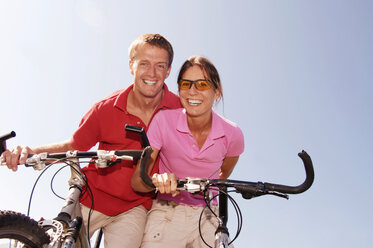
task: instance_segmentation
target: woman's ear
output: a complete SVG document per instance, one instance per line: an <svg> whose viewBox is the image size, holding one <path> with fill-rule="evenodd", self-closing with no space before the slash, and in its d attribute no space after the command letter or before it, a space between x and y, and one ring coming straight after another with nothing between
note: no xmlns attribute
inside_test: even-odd
<svg viewBox="0 0 373 248"><path fill-rule="evenodd" d="M214 99L215 101L219 101L221 97L221 93L219 89L216 89L215 92Z"/></svg>

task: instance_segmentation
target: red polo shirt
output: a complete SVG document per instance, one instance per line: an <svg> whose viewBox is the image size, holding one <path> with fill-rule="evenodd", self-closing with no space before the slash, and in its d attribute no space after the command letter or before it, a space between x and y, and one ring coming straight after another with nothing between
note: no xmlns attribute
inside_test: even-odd
<svg viewBox="0 0 373 248"><path fill-rule="evenodd" d="M127 112L127 98L134 85L132 85L125 90L119 90L101 101L95 104L82 119L78 128L71 139L71 145L75 150L86 151L99 143L98 149L107 150L141 149L141 143L139 135L124 131L125 124L127 124L144 127L146 131L148 129L141 119ZM124 161L109 168L99 169L94 164L90 164L83 169L86 174L88 180L88 184L93 194L93 203L94 209L102 213L110 216L114 216L141 204L146 208L150 210L151 204L152 193L140 194L133 191L130 182L137 163L130 161ZM164 85L164 96L155 113L162 109L169 109L180 108L181 104L178 96L169 91L166 85ZM88 207L91 207L92 200L88 191L80 199L81 203Z"/></svg>

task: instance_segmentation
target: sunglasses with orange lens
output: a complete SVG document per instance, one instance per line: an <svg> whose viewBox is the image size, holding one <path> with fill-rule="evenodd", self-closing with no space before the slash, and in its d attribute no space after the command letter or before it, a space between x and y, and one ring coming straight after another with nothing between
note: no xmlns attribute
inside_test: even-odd
<svg viewBox="0 0 373 248"><path fill-rule="evenodd" d="M187 90L191 88L193 84L194 84L197 90L202 91L210 89L212 87L211 83L207 80L203 79L196 80L194 81L185 79L181 79L179 82L179 89L182 90Z"/></svg>

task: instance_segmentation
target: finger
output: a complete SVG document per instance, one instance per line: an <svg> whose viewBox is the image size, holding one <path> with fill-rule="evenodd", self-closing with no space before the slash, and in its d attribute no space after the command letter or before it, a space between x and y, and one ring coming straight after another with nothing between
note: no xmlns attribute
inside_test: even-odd
<svg viewBox="0 0 373 248"><path fill-rule="evenodd" d="M152 182L156 189L156 191L157 193L159 189L158 188L158 182L157 178L158 174L156 173L154 173L152 177Z"/></svg>
<svg viewBox="0 0 373 248"><path fill-rule="evenodd" d="M171 174L170 176L171 186L170 185L171 189L171 193L173 197L174 197L179 194L179 191L177 189L177 178L175 174Z"/></svg>
<svg viewBox="0 0 373 248"><path fill-rule="evenodd" d="M14 171L18 170L17 169L18 162L19 156L21 152L22 148L20 146L16 146L18 147L13 148L11 153L10 153L8 158L7 159L8 168L13 170Z"/></svg>
<svg viewBox="0 0 373 248"><path fill-rule="evenodd" d="M6 163L6 157L9 156L10 151L7 149L1 154L0 159L1 163Z"/></svg>
<svg viewBox="0 0 373 248"><path fill-rule="evenodd" d="M29 147L25 146L27 147L23 147L20 154L19 160L19 164L25 164L29 153Z"/></svg>
<svg viewBox="0 0 373 248"><path fill-rule="evenodd" d="M163 173L165 174L162 174L163 181L164 183L164 187L165 193L170 194L171 192L171 182L169 176L169 174L167 173Z"/></svg>
<svg viewBox="0 0 373 248"><path fill-rule="evenodd" d="M158 174L157 175L156 179L157 181L157 186L160 193L165 193L164 184L162 175Z"/></svg>

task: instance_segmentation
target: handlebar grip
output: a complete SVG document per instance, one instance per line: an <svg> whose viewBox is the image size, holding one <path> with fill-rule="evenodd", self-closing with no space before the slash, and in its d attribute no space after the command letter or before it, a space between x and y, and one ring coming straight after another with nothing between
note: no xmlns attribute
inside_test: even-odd
<svg viewBox="0 0 373 248"><path fill-rule="evenodd" d="M154 183L153 185L152 181L147 172L149 163L148 162L150 156L153 151L151 147L149 146L148 146L144 148L144 149L140 159L140 176L144 183L150 187L155 188Z"/></svg>
<svg viewBox="0 0 373 248"><path fill-rule="evenodd" d="M137 133L140 134L142 145L143 148L150 146L150 144L146 135L145 131L143 127L128 125L130 124L126 124L125 126L125 130L131 132Z"/></svg>
<svg viewBox="0 0 373 248"><path fill-rule="evenodd" d="M268 183L264 183L265 189L279 192L284 193L293 194L297 194L302 193L309 189L312 185L314 180L314 171L312 161L309 155L303 149L302 152L298 153L298 156L302 159L305 169L306 173L306 177L305 181L301 184L297 186L290 186L275 184Z"/></svg>
<svg viewBox="0 0 373 248"><path fill-rule="evenodd" d="M4 141L8 139L16 136L16 133L13 131L10 132L1 136L0 137L0 141Z"/></svg>
<svg viewBox="0 0 373 248"><path fill-rule="evenodd" d="M16 133L13 131L10 132L1 136L0 137L0 156L6 149L6 140L16 136Z"/></svg>

